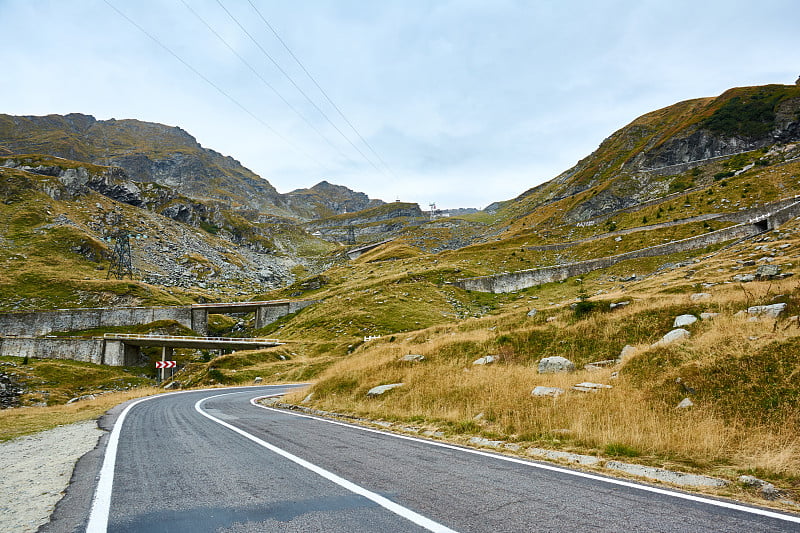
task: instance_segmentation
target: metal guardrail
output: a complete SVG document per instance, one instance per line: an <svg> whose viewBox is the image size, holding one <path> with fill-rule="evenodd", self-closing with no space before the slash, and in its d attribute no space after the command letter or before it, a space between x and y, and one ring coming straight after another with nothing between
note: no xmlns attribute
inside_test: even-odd
<svg viewBox="0 0 800 533"><path fill-rule="evenodd" d="M123 340L127 339L134 340L163 340L209 342L225 342L245 344L280 344L279 339L253 338L236 338L214 337L175 336L169 335L149 335L127 334L118 334L106 333L102 338L113 340Z"/></svg>

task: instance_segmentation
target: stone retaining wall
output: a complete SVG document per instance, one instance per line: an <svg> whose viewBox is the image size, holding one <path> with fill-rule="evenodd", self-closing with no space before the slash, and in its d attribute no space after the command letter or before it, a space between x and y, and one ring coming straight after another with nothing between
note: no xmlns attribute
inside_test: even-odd
<svg viewBox="0 0 800 533"><path fill-rule="evenodd" d="M0 335L37 336L47 335L52 332L69 331L81 331L95 328L138 325L164 320L172 320L205 335L206 324L194 323L191 307L132 307L123 308L71 309L48 311L8 313L0 313Z"/></svg>
<svg viewBox="0 0 800 533"><path fill-rule="evenodd" d="M103 364L105 343L102 338L81 339L69 338L58 338L0 337L0 355L5 356L57 359L66 359L99 364Z"/></svg>
<svg viewBox="0 0 800 533"><path fill-rule="evenodd" d="M776 204L769 206L774 211L762 214L770 214L765 220L755 223L747 222L698 236L608 257L542 268L459 280L452 284L466 290L497 293L513 292L541 284L563 280L570 277L582 275L595 270L609 267L622 261L639 258L665 255L703 248L710 245L737 239L747 238L777 227L789 221L800 212L800 202L793 198L782 201L775 212ZM759 212L747 211L750 219L759 216Z"/></svg>

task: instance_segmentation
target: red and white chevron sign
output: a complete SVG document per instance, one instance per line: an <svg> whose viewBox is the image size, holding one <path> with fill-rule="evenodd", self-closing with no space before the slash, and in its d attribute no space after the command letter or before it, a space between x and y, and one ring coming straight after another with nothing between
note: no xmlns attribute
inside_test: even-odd
<svg viewBox="0 0 800 533"><path fill-rule="evenodd" d="M157 369L164 368L175 368L177 365L176 361L158 361L154 364Z"/></svg>

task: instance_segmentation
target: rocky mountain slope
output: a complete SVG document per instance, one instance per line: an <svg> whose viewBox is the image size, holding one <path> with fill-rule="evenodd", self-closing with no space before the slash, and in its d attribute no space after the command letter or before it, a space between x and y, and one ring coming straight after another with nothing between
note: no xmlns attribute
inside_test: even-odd
<svg viewBox="0 0 800 533"><path fill-rule="evenodd" d="M297 189L282 196L287 206L295 215L307 220L322 219L337 215L359 211L382 205L383 201L369 198L366 194L354 191L346 187L332 184L326 181L322 181L309 189Z"/></svg>
<svg viewBox="0 0 800 533"><path fill-rule="evenodd" d="M553 180L533 188L512 200L495 204L489 209L507 220L528 216L547 205L558 203L557 223L577 223L663 197L669 194L712 182L715 173L726 171L738 172L744 165L733 168L714 167L711 163L734 155L752 152L773 145L800 141L800 86L769 85L732 89L715 98L705 98L681 102L642 116L604 140L596 151ZM541 216L531 218L530 223L543 220Z"/></svg>
<svg viewBox="0 0 800 533"><path fill-rule="evenodd" d="M0 151L16 154L42 154L105 166L114 166L123 169L131 180L142 183L153 183L170 188L187 197L198 200L219 200L231 206L254 209L267 213L283 215L289 214L279 193L269 183L241 165L238 161L201 146L192 136L180 128L135 120L97 120L92 116L74 113L69 115L27 116L0 115Z"/></svg>

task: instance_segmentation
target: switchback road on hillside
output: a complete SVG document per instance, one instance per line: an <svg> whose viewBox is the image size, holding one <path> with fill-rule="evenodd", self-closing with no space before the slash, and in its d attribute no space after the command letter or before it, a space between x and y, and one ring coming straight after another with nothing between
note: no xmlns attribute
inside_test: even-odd
<svg viewBox="0 0 800 533"><path fill-rule="evenodd" d="M641 532L800 531L800 517L567 469L550 465L360 428L346 424L258 406L252 399L285 391L286 385L182 392L130 402L114 420L114 429L94 458L82 460L69 493L44 531L179 532L400 532L433 531L485 532L632 531ZM91 513L81 503L93 500Z"/></svg>

